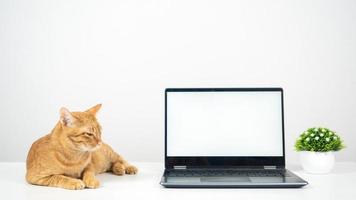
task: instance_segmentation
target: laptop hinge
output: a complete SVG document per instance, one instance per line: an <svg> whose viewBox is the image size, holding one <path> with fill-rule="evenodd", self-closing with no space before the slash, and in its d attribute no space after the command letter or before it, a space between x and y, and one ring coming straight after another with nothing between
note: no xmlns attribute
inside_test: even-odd
<svg viewBox="0 0 356 200"><path fill-rule="evenodd" d="M264 169L277 169L277 167L275 166L264 166Z"/></svg>
<svg viewBox="0 0 356 200"><path fill-rule="evenodd" d="M172 168L177 169L187 169L187 167L185 166L175 166Z"/></svg>

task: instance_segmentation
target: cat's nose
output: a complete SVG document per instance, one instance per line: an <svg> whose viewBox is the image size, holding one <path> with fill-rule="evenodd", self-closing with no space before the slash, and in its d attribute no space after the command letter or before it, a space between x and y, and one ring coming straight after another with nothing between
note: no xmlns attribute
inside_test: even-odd
<svg viewBox="0 0 356 200"><path fill-rule="evenodd" d="M102 142L101 138L96 137L95 140L95 142L99 145L103 144L102 143Z"/></svg>

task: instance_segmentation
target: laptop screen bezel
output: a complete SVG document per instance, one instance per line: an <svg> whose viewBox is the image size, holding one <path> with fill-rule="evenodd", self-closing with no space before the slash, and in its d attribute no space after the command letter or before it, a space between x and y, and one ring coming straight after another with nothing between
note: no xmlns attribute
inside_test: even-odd
<svg viewBox="0 0 356 200"><path fill-rule="evenodd" d="M166 88L165 91L165 169L171 169L175 166L185 166L188 168L200 167L207 168L230 167L256 167L271 166L275 166L283 168L285 167L285 157L284 116L283 89L279 87L277 88ZM282 130L283 152L283 156L252 156L254 157L246 156L204 156L197 157L195 156L189 157L183 156L185 157L168 157L167 154L167 93L171 92L277 92L281 92L281 100Z"/></svg>

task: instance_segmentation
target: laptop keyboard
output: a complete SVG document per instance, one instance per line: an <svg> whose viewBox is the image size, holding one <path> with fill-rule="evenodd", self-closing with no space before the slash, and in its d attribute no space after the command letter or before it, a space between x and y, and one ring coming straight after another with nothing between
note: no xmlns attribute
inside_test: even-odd
<svg viewBox="0 0 356 200"><path fill-rule="evenodd" d="M204 177L225 176L231 176L250 177L283 177L284 173L280 170L220 170L222 169L216 170L210 170L212 169L207 170L203 170L199 169L201 170L174 170L166 172L168 173L167 175L171 177Z"/></svg>

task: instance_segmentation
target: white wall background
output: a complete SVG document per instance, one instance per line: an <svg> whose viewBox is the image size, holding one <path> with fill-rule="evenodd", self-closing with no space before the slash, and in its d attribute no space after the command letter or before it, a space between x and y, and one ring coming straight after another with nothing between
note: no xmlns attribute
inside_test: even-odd
<svg viewBox="0 0 356 200"><path fill-rule="evenodd" d="M97 103L104 103L99 118L104 129L103 138L129 160L146 161L163 161L164 113L164 98L163 92L165 87L233 87L256 86L282 86L285 90L285 113L287 162L298 162L297 155L293 150L294 141L299 133L310 126L326 126L338 132L346 140L347 149L339 153L337 160L356 160L356 127L356 0L244 0L240 1L230 0L128 0L112 1L76 0L69 1L51 0L0 0L0 161L25 161L28 150L32 142L50 131L58 120L58 110L63 105L72 110L83 110Z"/></svg>

